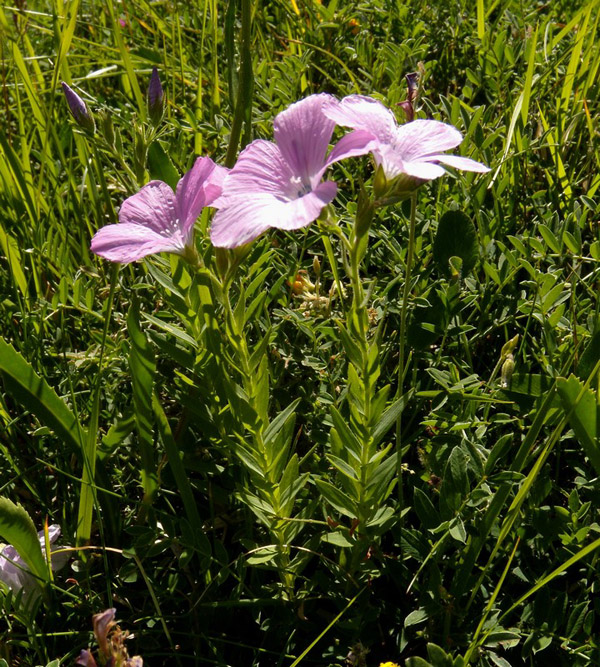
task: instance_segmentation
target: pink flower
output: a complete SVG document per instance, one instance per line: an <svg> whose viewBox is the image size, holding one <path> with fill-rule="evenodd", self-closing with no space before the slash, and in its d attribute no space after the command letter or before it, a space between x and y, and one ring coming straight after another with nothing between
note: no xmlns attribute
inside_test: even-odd
<svg viewBox="0 0 600 667"><path fill-rule="evenodd" d="M36 596L40 592L35 578L28 569L26 564L13 545L6 545L0 553L0 581L4 582L16 595L23 588L23 601L31 596ZM68 559L68 553L63 552L51 555L51 566L54 571L61 569L66 563ZM61 530L59 525L55 524L48 527L49 543L53 544L60 536ZM42 550L45 556L45 543L44 530L38 532L38 536Z"/></svg>
<svg viewBox="0 0 600 667"><path fill-rule="evenodd" d="M149 182L139 192L125 200L119 212L120 223L105 226L96 233L91 242L91 250L96 254L113 262L128 263L158 252L185 254L188 248L192 248L194 224L202 209L213 204L214 200L221 194L221 186L228 170L214 164L210 157L198 158L193 166L178 183L176 193L166 183L157 180Z"/></svg>
<svg viewBox="0 0 600 667"><path fill-rule="evenodd" d="M361 131L353 132L343 137L327 156L328 148L336 123L324 116L323 109L326 105L334 107L338 100L326 94L317 94L293 104L274 119L275 143L264 140L255 140L243 150L236 164L224 180L222 196L213 204L218 210L213 219L211 230L211 241L215 246L232 248L250 242L271 227L286 230L294 230L308 225L318 217L322 209L334 199L338 186L332 181L321 182L324 172L331 164L344 158L368 152L368 144L373 138L370 133Z"/></svg>
<svg viewBox="0 0 600 667"><path fill-rule="evenodd" d="M374 139L368 150L373 156L376 164L381 166L387 179L391 180L402 174L419 179L415 185L423 181L434 179L446 173L441 164L459 169L483 173L488 172L489 168L480 163L465 157L443 154L443 152L459 145L462 140L462 135L455 127L437 121L418 119L399 126L392 112L375 99L358 95L351 95L334 104L327 104L323 110L326 116L340 125L372 133Z"/></svg>

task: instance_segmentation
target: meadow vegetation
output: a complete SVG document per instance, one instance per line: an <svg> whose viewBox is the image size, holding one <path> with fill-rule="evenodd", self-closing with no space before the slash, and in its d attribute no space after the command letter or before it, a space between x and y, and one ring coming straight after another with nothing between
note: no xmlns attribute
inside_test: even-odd
<svg viewBox="0 0 600 667"><path fill-rule="evenodd" d="M19 589L0 585L0 665L72 665L88 646L96 653L91 616L114 607L120 626L134 634L127 647L148 665L329 666L506 667L599 665L600 407L599 64L600 1L485 0L228 1L62 0L19 2L0 9L0 540L14 546L31 572ZM204 209L196 224L194 258L162 253L128 265L116 265L91 253L91 237L117 220L122 202L153 178L175 186L200 155L231 168L239 151L256 138L272 140L274 116L312 93L371 95L405 120L406 74L419 72L416 116L450 123L465 136L457 152L492 168L486 175L455 170L384 206L369 208L377 174L368 155L331 165L327 174L339 187L329 217L294 231L269 231L241 250L215 249L210 242L211 208ZM75 123L63 94L62 80L81 96L94 118L95 128ZM164 88L164 113L149 113L146 93L155 67ZM53 573L41 551L63 547L69 563ZM43 535L44 524L60 525L61 537Z"/></svg>

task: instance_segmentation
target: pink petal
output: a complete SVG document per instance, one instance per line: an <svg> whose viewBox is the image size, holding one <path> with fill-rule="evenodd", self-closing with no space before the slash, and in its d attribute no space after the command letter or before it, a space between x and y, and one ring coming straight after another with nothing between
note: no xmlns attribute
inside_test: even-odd
<svg viewBox="0 0 600 667"><path fill-rule="evenodd" d="M218 166L208 157L200 157L195 162L193 166L183 177L177 185L176 198L183 236L188 237L196 220L204 207L210 205L221 193L221 187L228 170Z"/></svg>
<svg viewBox="0 0 600 667"><path fill-rule="evenodd" d="M227 200L223 199L223 205L214 216L211 227L210 237L214 246L232 248L250 242L271 227L288 230L298 229L309 224L317 218L324 206L331 202L337 191L337 186L334 182L328 181L319 185L316 189L301 197L286 201L266 193L250 194L244 197L232 197Z"/></svg>
<svg viewBox="0 0 600 667"><path fill-rule="evenodd" d="M279 149L274 143L263 140L255 140L242 151L235 165L223 182L223 194L212 204L217 208L221 208L227 198L240 196L245 197L251 194L264 193L283 198L289 198L292 194L291 184L294 176L284 159Z"/></svg>
<svg viewBox="0 0 600 667"><path fill-rule="evenodd" d="M141 259L148 255L160 252L173 252L178 253L182 252L185 246L185 241L181 233L162 235L151 229L142 225L124 222L118 224L108 225L100 229L94 236L91 243L92 252L113 262L128 263Z"/></svg>
<svg viewBox="0 0 600 667"><path fill-rule="evenodd" d="M330 164L349 157L364 155L370 152L376 140L375 136L369 132L361 130L357 130L347 134L340 139L330 153L322 170L323 172Z"/></svg>
<svg viewBox="0 0 600 667"><path fill-rule="evenodd" d="M210 237L212 244L216 247L233 248L247 243L253 240L268 229L272 220L281 217L285 203L270 194L259 194L249 195L245 198L240 197L230 199L214 216L211 224Z"/></svg>
<svg viewBox="0 0 600 667"><path fill-rule="evenodd" d="M327 181L320 184L310 192L290 202L286 205L286 209L287 216L272 222L271 226L281 229L290 230L297 229L306 226L317 219L323 208L333 200L337 193L337 184L332 181Z"/></svg>
<svg viewBox="0 0 600 667"><path fill-rule="evenodd" d="M61 527L57 524L53 524L48 527L49 542L52 544L57 540L61 533ZM43 547L45 542L44 531L38 531L38 536L41 546Z"/></svg>
<svg viewBox="0 0 600 667"><path fill-rule="evenodd" d="M277 115L274 121L274 137L284 159L289 165L294 174L306 183L310 181L314 175L322 169L325 162L325 157L335 126L335 122L324 115L323 108L333 98L326 94L313 95L293 104L289 108Z"/></svg>
<svg viewBox="0 0 600 667"><path fill-rule="evenodd" d="M392 143L393 150L401 156L404 161L421 159L458 146L462 140L462 134L452 126L433 120L419 119L399 126L396 130Z"/></svg>
<svg viewBox="0 0 600 667"><path fill-rule="evenodd" d="M444 175L446 172L442 167L434 163L426 161L418 161L403 162L402 169L398 169L396 173L392 173L389 177L392 177L402 173L424 180L432 180ZM388 176L388 171L384 164L384 171Z"/></svg>
<svg viewBox="0 0 600 667"><path fill-rule="evenodd" d="M168 185L161 181L151 181L137 193L124 201L119 212L119 219L121 223L127 223L144 226L158 233L171 232L180 229L179 213L174 193Z"/></svg>
<svg viewBox="0 0 600 667"><path fill-rule="evenodd" d="M337 100L329 101L324 108L325 115L339 125L353 128L357 130L362 130L372 133L380 141L384 143L391 141L397 126L394 114L382 104L373 98L359 95L350 95L337 102Z"/></svg>
<svg viewBox="0 0 600 667"><path fill-rule="evenodd" d="M458 169L463 170L481 173L486 173L490 171L490 168L474 160L460 156L442 154L442 155L429 156L428 160L436 160L451 167Z"/></svg>

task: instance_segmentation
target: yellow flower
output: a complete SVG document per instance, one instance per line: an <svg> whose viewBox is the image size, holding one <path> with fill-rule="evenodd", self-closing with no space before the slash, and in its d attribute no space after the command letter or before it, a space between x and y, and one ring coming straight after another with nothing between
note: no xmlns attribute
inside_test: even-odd
<svg viewBox="0 0 600 667"><path fill-rule="evenodd" d="M384 663L380 663L380 666L378 667L398 667L400 666L395 663L390 662L386 662Z"/></svg>

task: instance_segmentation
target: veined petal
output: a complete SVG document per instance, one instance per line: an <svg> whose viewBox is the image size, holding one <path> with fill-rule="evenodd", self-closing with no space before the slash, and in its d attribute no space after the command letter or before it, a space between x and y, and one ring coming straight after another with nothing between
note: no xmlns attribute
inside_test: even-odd
<svg viewBox="0 0 600 667"><path fill-rule="evenodd" d="M215 200L212 205L216 208L221 208L224 202L233 197L245 197L255 194L262 193L285 199L290 197L290 185L294 176L276 144L265 140L255 140L243 150L233 168L224 179L222 196Z"/></svg>
<svg viewBox="0 0 600 667"><path fill-rule="evenodd" d="M398 153L404 161L423 159L446 150L456 147L462 142L462 135L457 129L450 125L434 120L419 119L400 126L396 129L392 144L394 152Z"/></svg>
<svg viewBox="0 0 600 667"><path fill-rule="evenodd" d="M481 173L487 173L491 169L483 164L466 157L442 154L428 157L427 160L435 160L454 168L462 170L471 171Z"/></svg>
<svg viewBox="0 0 600 667"><path fill-rule="evenodd" d="M222 205L213 218L210 235L213 246L232 248L248 243L270 228L289 230L297 229L306 226L317 218L324 206L331 202L337 191L337 185L331 181L320 184L312 191L298 198L286 201L266 193L226 198L222 197Z"/></svg>
<svg viewBox="0 0 600 667"><path fill-rule="evenodd" d="M342 137L336 144L327 158L326 162L319 175L319 178L326 168L333 163L349 157L364 155L371 151L373 144L377 142L376 136L367 131L361 130L355 130Z"/></svg>
<svg viewBox="0 0 600 667"><path fill-rule="evenodd" d="M393 113L377 100L369 97L358 95L350 95L339 101L328 101L324 108L325 115L339 125L370 132L381 142L391 142L398 124Z"/></svg>
<svg viewBox="0 0 600 667"><path fill-rule="evenodd" d="M209 157L198 157L193 166L183 177L177 185L176 197L178 209L178 216L181 222L182 233L184 237L188 236L197 218L204 207L208 206L221 194L222 184L228 170L216 165Z"/></svg>
<svg viewBox="0 0 600 667"><path fill-rule="evenodd" d="M324 94L313 95L293 104L289 108L277 115L274 121L274 137L283 157L290 167L295 176L299 177L304 183L308 183L315 174L321 170L325 162L325 157L335 126L335 122L326 117L323 112L324 106L334 99L330 95Z"/></svg>
<svg viewBox="0 0 600 667"><path fill-rule="evenodd" d="M118 224L108 225L100 229L94 236L91 243L92 252L113 262L128 263L141 259L148 255L160 252L168 252L181 253L185 247L185 241L180 232L168 236L164 236L149 228L141 225L123 222Z"/></svg>
<svg viewBox="0 0 600 667"><path fill-rule="evenodd" d="M245 197L221 198L222 206L215 214L211 224L210 237L212 244L216 247L233 248L247 243L255 239L272 225L273 221L282 217L285 203L271 194L265 193L261 194L249 194Z"/></svg>
<svg viewBox="0 0 600 667"><path fill-rule="evenodd" d="M297 229L306 226L315 220L319 215L322 209L333 200L337 193L337 184L332 181L326 181L318 185L315 189L300 197L285 204L285 215L275 221L271 222L271 226L281 229L290 230Z"/></svg>
<svg viewBox="0 0 600 667"><path fill-rule="evenodd" d="M148 183L138 192L124 201L119 212L119 219L121 223L129 223L135 225L141 225L155 231L158 234L166 232L170 233L180 228L179 213L175 195L170 187L164 182L155 180Z"/></svg>

